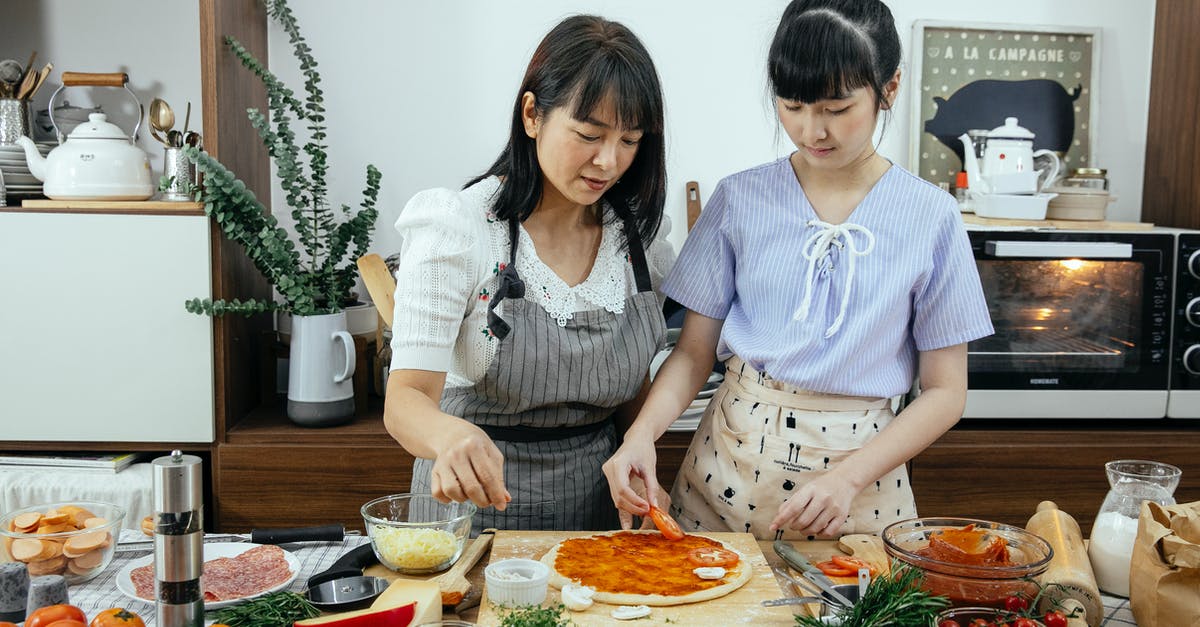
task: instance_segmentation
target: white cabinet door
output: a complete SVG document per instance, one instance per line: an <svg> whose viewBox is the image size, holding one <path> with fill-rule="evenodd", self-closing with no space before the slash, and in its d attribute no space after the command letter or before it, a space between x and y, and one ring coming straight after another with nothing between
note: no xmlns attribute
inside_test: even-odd
<svg viewBox="0 0 1200 627"><path fill-rule="evenodd" d="M185 312L184 300L212 295L209 218L202 216L34 213L8 210L0 215L0 441L213 442L214 434L213 327L211 318Z"/></svg>

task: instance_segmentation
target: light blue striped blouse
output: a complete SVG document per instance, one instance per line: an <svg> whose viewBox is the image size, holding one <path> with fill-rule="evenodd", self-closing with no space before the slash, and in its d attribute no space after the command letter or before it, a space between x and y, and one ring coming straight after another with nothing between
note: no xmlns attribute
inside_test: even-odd
<svg viewBox="0 0 1200 627"><path fill-rule="evenodd" d="M966 231L953 197L893 164L842 226L821 223L806 197L786 157L724 178L718 185L686 241L662 291L692 311L725 321L717 353L721 360L734 354L773 378L811 391L884 398L908 392L916 373L918 351L940 349L990 335L993 330Z"/></svg>

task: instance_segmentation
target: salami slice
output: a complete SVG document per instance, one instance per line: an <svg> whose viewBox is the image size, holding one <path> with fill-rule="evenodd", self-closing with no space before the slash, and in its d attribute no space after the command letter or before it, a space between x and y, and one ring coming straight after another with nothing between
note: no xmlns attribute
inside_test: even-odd
<svg viewBox="0 0 1200 627"><path fill-rule="evenodd" d="M202 587L206 601L223 601L247 597L260 593L288 580L293 575L283 550L275 545L263 545L252 548L235 557L224 557L206 561L203 566ZM153 600L155 582L154 567L152 563L132 570L130 574L137 596L147 600Z"/></svg>

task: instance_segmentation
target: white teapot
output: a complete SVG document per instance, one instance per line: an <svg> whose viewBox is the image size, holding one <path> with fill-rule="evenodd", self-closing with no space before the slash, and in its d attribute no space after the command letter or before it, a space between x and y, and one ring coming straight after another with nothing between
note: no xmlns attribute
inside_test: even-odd
<svg viewBox="0 0 1200 627"><path fill-rule="evenodd" d="M90 113L87 122L77 125L64 140L59 134L60 145L43 158L33 140L23 136L16 141L23 148L30 172L43 183L43 193L49 198L59 200L146 200L154 194L155 189L151 179L151 170L147 154L133 143L133 139L141 122L140 117L132 136L128 136L116 125L108 122L105 113ZM99 74L63 73L63 84L50 99L51 123L57 128L53 116L55 98L65 87L74 85L123 86L138 101L126 84L128 79L125 74Z"/></svg>
<svg viewBox="0 0 1200 627"><path fill-rule="evenodd" d="M1004 125L988 131L982 162L976 156L972 139L965 133L959 137L964 147L964 164L968 179L968 188L972 195L987 194L1037 194L1042 187L1056 178L1062 164L1057 154L1050 150L1033 150L1034 133L1018 125L1017 117L1007 117ZM1049 173L1039 185L1039 178L1046 171L1034 169L1034 158L1045 155L1052 161Z"/></svg>

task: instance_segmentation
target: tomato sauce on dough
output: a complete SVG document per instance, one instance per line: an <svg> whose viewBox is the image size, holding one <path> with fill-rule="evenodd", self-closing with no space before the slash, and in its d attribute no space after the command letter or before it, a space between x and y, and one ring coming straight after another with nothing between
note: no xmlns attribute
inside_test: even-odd
<svg viewBox="0 0 1200 627"><path fill-rule="evenodd" d="M698 548L723 548L722 543L704 537L689 535L680 540L672 541L657 533L620 532L610 535L569 539L560 544L555 560L555 570L564 577L604 592L680 596L721 585L724 580L702 580L692 572L696 566L688 558L689 551Z"/></svg>

